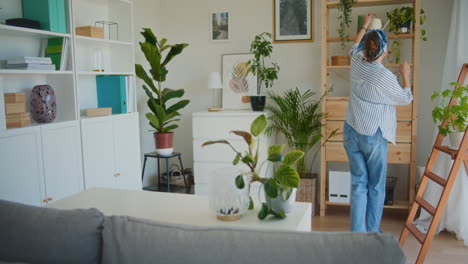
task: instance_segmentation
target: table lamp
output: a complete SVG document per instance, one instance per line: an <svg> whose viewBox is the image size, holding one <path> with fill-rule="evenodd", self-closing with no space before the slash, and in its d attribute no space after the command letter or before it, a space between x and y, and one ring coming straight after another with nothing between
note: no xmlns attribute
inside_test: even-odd
<svg viewBox="0 0 468 264"><path fill-rule="evenodd" d="M221 105L221 103L217 103L216 101L221 101L218 99L222 97L218 95L220 95L223 87L221 79L221 75L220 72L212 72L209 74L208 81L208 88L212 90L212 107L208 107L208 111L220 111L222 110Z"/></svg>

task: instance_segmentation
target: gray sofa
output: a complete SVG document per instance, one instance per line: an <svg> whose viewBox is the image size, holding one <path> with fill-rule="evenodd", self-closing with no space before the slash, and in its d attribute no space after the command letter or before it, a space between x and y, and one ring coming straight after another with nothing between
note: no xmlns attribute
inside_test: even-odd
<svg viewBox="0 0 468 264"><path fill-rule="evenodd" d="M0 262L7 263L74 263L87 264L110 263L114 264L125 263L169 263L173 264L184 263L218 263L222 264L241 263L251 264L270 263L360 263L405 263L405 256L392 235L375 233L321 232L302 233L298 232L261 231L192 227L151 221L124 216L105 216L97 209L62 210L31 206L0 200Z"/></svg>

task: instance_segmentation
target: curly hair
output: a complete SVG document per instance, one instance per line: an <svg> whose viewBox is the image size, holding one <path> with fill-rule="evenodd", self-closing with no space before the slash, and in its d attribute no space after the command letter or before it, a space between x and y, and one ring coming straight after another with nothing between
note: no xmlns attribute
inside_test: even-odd
<svg viewBox="0 0 468 264"><path fill-rule="evenodd" d="M376 56L379 54L380 50L380 40L379 35L375 32L369 32L366 37L364 49L364 52L365 60L370 63L376 60Z"/></svg>

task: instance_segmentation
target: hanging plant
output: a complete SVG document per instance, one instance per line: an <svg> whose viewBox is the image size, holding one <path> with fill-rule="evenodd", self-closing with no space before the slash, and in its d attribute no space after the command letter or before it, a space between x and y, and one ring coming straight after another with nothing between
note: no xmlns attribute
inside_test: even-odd
<svg viewBox="0 0 468 264"><path fill-rule="evenodd" d="M343 13L337 18L341 21L340 22L338 30L338 33L341 39L341 45L343 49L344 49L346 45L345 44L346 39L348 36L346 33L346 29L350 27L352 21L351 16L352 10L352 6L358 1L356 0L340 0L340 5L339 3L338 9Z"/></svg>
<svg viewBox="0 0 468 264"><path fill-rule="evenodd" d="M407 33L410 31L411 23L415 24L416 20L414 14L414 7L400 7L402 8L397 8L387 13L387 17L389 18L389 33L395 34L396 38L391 45L391 51L395 58L397 64L399 64L401 55L400 47L401 41L401 34ZM422 8L420 11L420 25L423 25L427 17L424 10ZM423 41L427 41L426 33L426 29L421 29L421 37Z"/></svg>

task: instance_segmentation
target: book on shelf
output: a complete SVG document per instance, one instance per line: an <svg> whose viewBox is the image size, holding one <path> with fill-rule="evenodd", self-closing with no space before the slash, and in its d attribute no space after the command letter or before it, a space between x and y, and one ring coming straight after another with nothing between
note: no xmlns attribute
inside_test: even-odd
<svg viewBox="0 0 468 264"><path fill-rule="evenodd" d="M45 48L45 53L44 51L45 56L50 58L52 62L55 66L56 70L64 71L66 68L68 62L69 40L68 38L64 38L58 37L60 38L51 38L47 40L47 44Z"/></svg>
<svg viewBox="0 0 468 264"><path fill-rule="evenodd" d="M36 20L40 22L41 29L50 31L55 32L63 33L67 33L66 24L65 0L22 0L23 6L23 17L27 19Z"/></svg>
<svg viewBox="0 0 468 264"><path fill-rule="evenodd" d="M96 83L98 107L100 108L107 107L112 107L112 114L118 114L127 113L127 83L125 75L115 75L107 76L103 75L101 76L96 76Z"/></svg>
<svg viewBox="0 0 468 264"><path fill-rule="evenodd" d="M47 57L33 57L25 56L22 56L18 57L14 57L7 59L7 64L27 64L25 63L32 64L52 64L51 58Z"/></svg>
<svg viewBox="0 0 468 264"><path fill-rule="evenodd" d="M24 63L22 64L7 64L6 67L7 69L16 70L43 70L54 71L56 70L56 66L53 64L38 64Z"/></svg>

